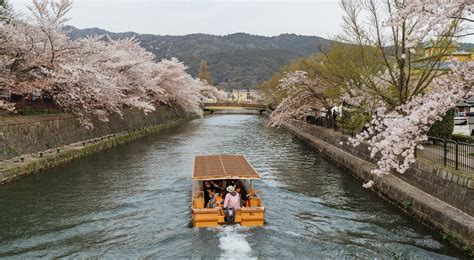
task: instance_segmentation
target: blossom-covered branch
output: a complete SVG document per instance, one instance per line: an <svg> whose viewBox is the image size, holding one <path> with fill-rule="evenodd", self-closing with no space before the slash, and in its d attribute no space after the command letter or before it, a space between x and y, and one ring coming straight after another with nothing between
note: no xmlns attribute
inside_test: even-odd
<svg viewBox="0 0 474 260"><path fill-rule="evenodd" d="M279 89L287 92L287 96L272 113L270 118L271 120L271 124L276 126L294 119L302 120L308 115L314 115L314 111L320 111L321 107L330 110L332 103L327 97L325 93L328 87L328 83L320 77L309 78L308 73L304 71L295 71L293 72L286 73L285 77L280 80Z"/></svg>

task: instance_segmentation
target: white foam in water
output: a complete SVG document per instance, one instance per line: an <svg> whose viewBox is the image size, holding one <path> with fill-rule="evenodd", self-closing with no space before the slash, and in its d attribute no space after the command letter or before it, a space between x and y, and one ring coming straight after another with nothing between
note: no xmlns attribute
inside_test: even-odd
<svg viewBox="0 0 474 260"><path fill-rule="evenodd" d="M222 231L219 235L219 239L220 243L219 246L223 252L221 256L221 259L251 258L251 248L244 234L239 234L238 231L239 229L243 230L243 228L239 228L239 226L225 226Z"/></svg>

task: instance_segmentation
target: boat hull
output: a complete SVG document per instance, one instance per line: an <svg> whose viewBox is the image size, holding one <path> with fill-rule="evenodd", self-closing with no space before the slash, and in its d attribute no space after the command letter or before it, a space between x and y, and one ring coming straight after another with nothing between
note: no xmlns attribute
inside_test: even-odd
<svg viewBox="0 0 474 260"><path fill-rule="evenodd" d="M234 224L240 224L241 226L256 227L264 225L265 211L265 207L246 207L236 211L234 222L230 223L226 222L225 223L224 212L222 208L192 208L192 223L193 227L216 227L221 225Z"/></svg>

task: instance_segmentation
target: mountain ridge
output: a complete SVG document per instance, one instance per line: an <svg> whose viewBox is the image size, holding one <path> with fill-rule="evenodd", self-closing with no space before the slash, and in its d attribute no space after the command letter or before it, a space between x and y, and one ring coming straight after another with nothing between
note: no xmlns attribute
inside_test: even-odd
<svg viewBox="0 0 474 260"><path fill-rule="evenodd" d="M208 62L209 70L214 79L215 84L229 90L236 88L254 88L269 78L292 59L308 56L318 52L317 45L328 46L331 41L321 37L285 33L277 36L261 36L241 32L224 35L215 35L199 33L184 35L165 35L143 34L132 32L123 32L115 33L97 27L91 28L79 29L68 25L65 29L73 39L82 37L98 35L107 35L113 39L129 37L135 37L143 47L155 55L157 60L174 57L185 63L189 67L188 71L192 76L197 76L200 62L204 60Z"/></svg>
<svg viewBox="0 0 474 260"><path fill-rule="evenodd" d="M274 36L268 36L254 35L241 32L224 35L217 35L198 33L183 35L165 35L143 34L132 32L111 32L97 27L81 29L71 26L66 26L65 29L73 39L83 37L97 35L107 35L113 39L129 37L135 37L143 47L154 54L158 60L176 57L188 67L188 72L195 78L198 74L200 61L207 61L209 70L214 80L214 84L228 90L239 88L245 88L250 89L255 88L260 84L270 78L291 60L316 54L320 51L317 46L324 48L328 47L332 41L322 37L302 35L287 33ZM461 43L460 50L474 50L474 43Z"/></svg>

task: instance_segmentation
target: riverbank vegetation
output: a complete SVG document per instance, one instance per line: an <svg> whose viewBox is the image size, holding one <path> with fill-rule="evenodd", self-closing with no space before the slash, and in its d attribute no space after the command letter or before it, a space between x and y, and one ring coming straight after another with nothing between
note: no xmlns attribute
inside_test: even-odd
<svg viewBox="0 0 474 260"><path fill-rule="evenodd" d="M341 7L344 12L343 21L343 34L338 36L332 46L314 59L319 60L310 67L302 68L291 64L273 78L262 85L267 102L278 104L271 117L272 124L277 125L293 120L303 120L308 116L313 116L323 110L328 111L327 104L316 98L309 98L304 93L308 91L307 82L302 80L304 76L317 72L311 79L316 82L311 89L311 94L317 96L323 94L334 102L330 105L343 105L343 116L339 120L343 127L350 127L359 132L350 142L355 146L366 141L370 146L371 157L378 157L378 168L372 172L378 175L386 174L394 170L403 174L415 160L415 150L421 147L420 142L427 140L427 133L435 122L440 121L451 108L455 107L456 102L473 95L474 73L474 60L457 60L452 57L456 41L467 35L472 35L472 21L473 2L469 0L443 1L386 0L382 1L368 0L341 0Z"/></svg>
<svg viewBox="0 0 474 260"><path fill-rule="evenodd" d="M195 79L186 72L187 67L175 58L155 61L155 56L140 46L139 42L132 38L117 39L113 40L105 35L76 39L69 38L64 28L65 23L69 20L67 16L72 6L72 0L33 0L29 15L15 13L10 9L1 8L0 37L0 84L2 92L22 97L33 96L50 100L63 111L75 114L85 126L92 127L91 118L96 117L103 121L107 121L110 114L114 113L121 114L125 107L140 109L145 113L153 111L159 106L164 105L176 107L181 110L192 113L201 113L200 105L204 98L221 99L225 94L203 80ZM15 103L0 99L0 109L15 110Z"/></svg>

